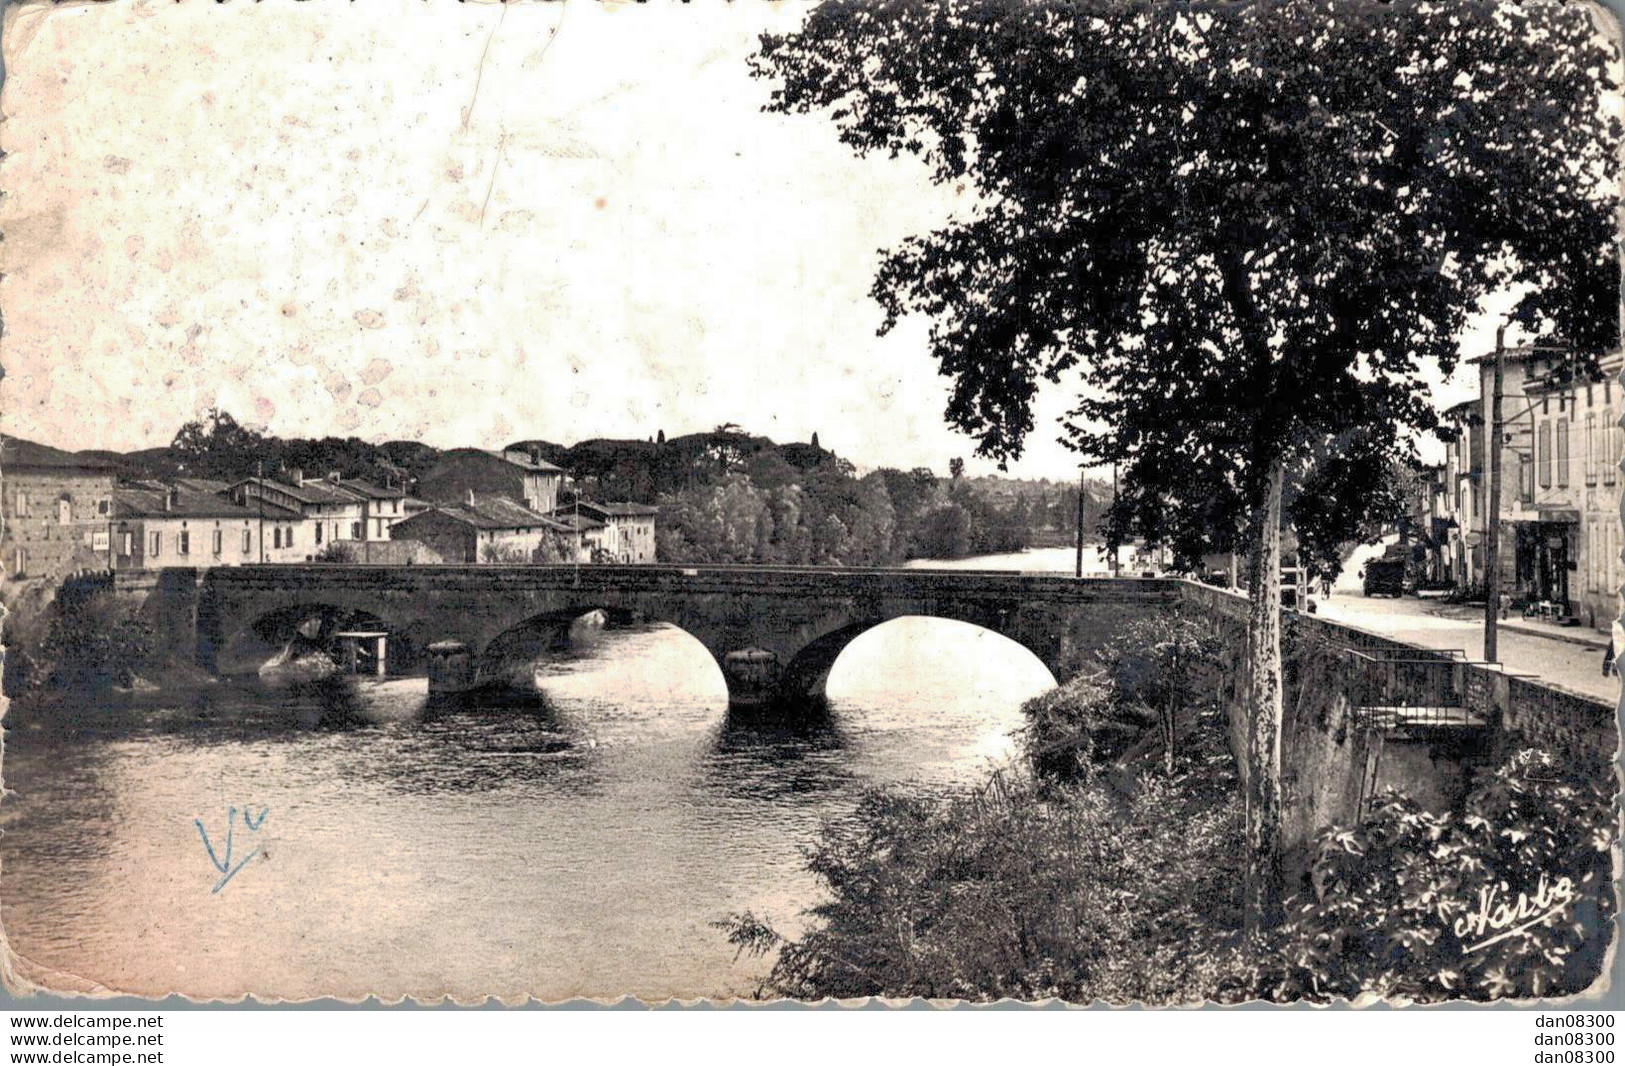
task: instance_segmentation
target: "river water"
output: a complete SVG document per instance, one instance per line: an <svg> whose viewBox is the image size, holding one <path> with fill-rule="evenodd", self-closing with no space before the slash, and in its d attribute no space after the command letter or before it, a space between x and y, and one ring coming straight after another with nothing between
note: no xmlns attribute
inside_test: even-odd
<svg viewBox="0 0 1625 1066"><path fill-rule="evenodd" d="M735 954L713 922L747 909L794 933L820 893L803 860L822 820L848 812L865 790L882 785L941 790L976 780L1010 754L1021 702L1052 684L1046 669L1022 647L993 634L947 620L898 619L853 641L831 675L828 715L784 727L730 716L720 671L697 641L663 625L608 632L595 644L538 665L542 701L433 707L422 678L369 682L300 693L237 682L134 706L83 700L49 708L13 702L4 756L8 796L0 809L0 919L27 972L138 994L395 997L727 996L751 994L766 965Z"/></svg>

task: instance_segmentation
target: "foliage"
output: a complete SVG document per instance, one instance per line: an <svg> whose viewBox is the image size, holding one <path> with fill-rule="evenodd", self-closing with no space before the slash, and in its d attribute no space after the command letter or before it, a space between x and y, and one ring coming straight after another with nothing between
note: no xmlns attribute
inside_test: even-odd
<svg viewBox="0 0 1625 1066"><path fill-rule="evenodd" d="M156 664L159 647L151 625L139 616L136 606L110 592L104 591L82 596L60 596L36 658L49 665L49 680L70 687L131 684L139 670ZM35 675L43 680L48 671L40 670Z"/></svg>
<svg viewBox="0 0 1625 1066"><path fill-rule="evenodd" d="M1042 778L1069 781L1089 777L1100 764L1129 761L1153 752L1160 754L1165 772L1173 773L1181 733L1188 732L1201 714L1217 714L1223 638L1212 627L1176 610L1135 618L1101 649L1084 654L1066 653L1061 662L1062 671L1074 675L1066 683L1025 703L1022 711L1028 722L1021 734L1028 763Z"/></svg>
<svg viewBox="0 0 1625 1066"><path fill-rule="evenodd" d="M349 564L357 562L355 553L349 545L340 541L331 541L314 555L314 561L320 563Z"/></svg>
<svg viewBox="0 0 1625 1066"><path fill-rule="evenodd" d="M547 532L536 547L529 549L510 544L486 544L481 548L480 561L485 564L516 565L548 564L568 561L570 557L569 545L561 535Z"/></svg>
<svg viewBox="0 0 1625 1066"><path fill-rule="evenodd" d="M1220 637L1211 624L1176 609L1135 618L1099 654L1111 681L1114 702L1156 722L1166 770L1172 773L1181 719L1190 717L1196 708L1215 703L1222 647Z"/></svg>
<svg viewBox="0 0 1625 1066"><path fill-rule="evenodd" d="M1021 733L1022 749L1034 772L1046 779L1071 781L1089 777L1095 765L1124 750L1138 734L1144 723L1124 722L1113 715L1111 684L1104 671L1098 669L1075 676L1062 685L1028 701L1022 709L1027 722Z"/></svg>
<svg viewBox="0 0 1625 1066"><path fill-rule="evenodd" d="M764 36L753 72L776 81L771 110L826 113L853 149L920 156L938 183L969 186L972 211L890 253L872 287L890 329L909 314L931 317L930 347L952 385L946 418L998 461L1021 455L1039 385L1077 371L1085 385L1068 424L1070 441L1087 460L1119 466L1123 490L1110 513L1114 542L1133 529L1194 559L1203 549L1247 552L1251 600L1247 747L1249 924L1269 924L1277 910L1280 822L1279 532L1284 512L1311 558L1326 557L1389 504L1391 470L1413 454L1415 432L1433 427L1423 366L1453 367L1466 320L1492 291L1517 287L1525 319L1541 317L1592 355L1617 344L1619 122L1601 101L1619 89L1616 51L1585 7L1556 2L1380 5L1324 0L1201 6L1163 0L824 0L793 33Z"/></svg>
<svg viewBox="0 0 1625 1066"><path fill-rule="evenodd" d="M1025 548L1042 522L1052 521L1057 509L1070 513L1076 501L1071 488L1002 491L961 481L947 487L926 469L903 472L889 468L858 478L843 464L825 461L798 467L805 458L788 447L776 451L763 449L749 456L728 473L659 497L658 557L671 562L753 563L862 566L895 564L914 557L947 558ZM1056 495L1063 501L1058 508L1049 500Z"/></svg>
<svg viewBox="0 0 1625 1066"><path fill-rule="evenodd" d="M1617 906L1611 862L1617 833L1607 768L1560 765L1543 753L1524 750L1487 776L1456 813L1432 815L1398 792L1385 793L1363 825L1327 828L1320 836L1311 871L1312 888L1288 903L1288 921L1271 937L1266 950L1226 984L1228 995L1260 995L1276 1000L1352 998L1364 994L1420 1000L1553 996L1580 992L1600 974ZM1523 895L1527 913L1514 916Z"/></svg>
<svg viewBox="0 0 1625 1066"><path fill-rule="evenodd" d="M1146 775L1125 793L1092 783L1056 792L1023 777L1001 772L973 795L943 800L893 793L868 795L851 816L828 824L808 863L828 888L830 900L812 910L816 925L800 939L786 940L756 915L739 915L727 923L731 943L754 954L779 953L766 985L774 993L803 999L880 995L966 998L972 1000L1065 998L1074 1002L1195 999L1193 976L1203 954L1192 949L1234 922L1237 900L1234 862L1239 814L1233 795L1225 803L1193 802L1181 779Z"/></svg>
<svg viewBox="0 0 1625 1066"><path fill-rule="evenodd" d="M267 438L259 432L243 426L229 413L218 408L210 408L201 418L183 424L173 439L170 450L180 472L189 476L228 479L245 476L254 472L257 465L267 458Z"/></svg>

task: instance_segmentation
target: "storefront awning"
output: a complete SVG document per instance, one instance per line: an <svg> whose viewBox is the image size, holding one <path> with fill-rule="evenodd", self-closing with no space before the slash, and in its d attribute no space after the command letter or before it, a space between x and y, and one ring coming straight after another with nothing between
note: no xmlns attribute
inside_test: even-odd
<svg viewBox="0 0 1625 1066"><path fill-rule="evenodd" d="M1540 522L1577 524L1581 521L1578 509L1568 508L1559 508L1537 507Z"/></svg>

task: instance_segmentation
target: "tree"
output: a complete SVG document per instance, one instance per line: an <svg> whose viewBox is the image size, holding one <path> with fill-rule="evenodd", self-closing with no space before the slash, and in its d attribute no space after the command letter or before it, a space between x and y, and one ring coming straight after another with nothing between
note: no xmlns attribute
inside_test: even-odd
<svg viewBox="0 0 1625 1066"><path fill-rule="evenodd" d="M201 418L185 423L177 432L171 444L171 450L182 473L199 477L231 477L242 476L255 470L257 462L266 457L269 438L238 423L230 413L217 408L210 408Z"/></svg>
<svg viewBox="0 0 1625 1066"><path fill-rule="evenodd" d="M1518 286L1524 316L1543 318L1588 353L1617 344L1618 263L1614 226L1620 125L1602 101L1619 87L1618 59L1586 7L1538 0L1477 5L1291 0L1197 7L1170 0L825 0L794 33L764 36L753 73L778 80L769 108L786 114L825 110L853 149L921 156L939 183L971 186L974 209L886 255L873 287L888 331L906 314L930 315L932 351L952 383L947 418L1000 463L1021 454L1039 384L1076 371L1087 387L1067 423L1071 442L1088 462L1119 464L1125 492L1111 523L1161 535L1165 518L1197 548L1208 531L1246 552L1250 607L1245 758L1247 927L1253 934L1279 918L1281 693L1279 579L1283 504L1327 477L1320 459L1365 454L1381 465L1408 454L1414 433L1433 425L1421 368L1453 365L1464 322L1490 291ZM1335 481L1348 512L1365 512L1366 463Z"/></svg>
<svg viewBox="0 0 1625 1066"><path fill-rule="evenodd" d="M955 457L950 460L949 466L950 478L956 482L962 478L964 471L964 460L959 457Z"/></svg>

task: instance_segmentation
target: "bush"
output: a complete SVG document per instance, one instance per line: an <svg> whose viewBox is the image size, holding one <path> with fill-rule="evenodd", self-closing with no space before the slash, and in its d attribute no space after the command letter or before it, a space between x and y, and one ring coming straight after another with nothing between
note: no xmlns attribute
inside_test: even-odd
<svg viewBox="0 0 1625 1066"><path fill-rule="evenodd" d="M59 599L38 657L42 664L34 676L68 686L131 685L138 671L156 665L159 649L151 626L138 615L136 607L109 592L99 592L83 598Z"/></svg>
<svg viewBox="0 0 1625 1066"><path fill-rule="evenodd" d="M1398 792L1386 792L1364 824L1322 832L1310 875L1313 888L1288 903L1288 920L1225 988L1227 996L1281 1000L1354 998L1363 994L1423 1001L1566 995L1584 990L1601 972L1617 906L1610 870L1616 831L1609 788L1613 775L1558 765L1546 754L1526 750L1492 773L1467 797L1460 812L1432 815Z"/></svg>
<svg viewBox="0 0 1625 1066"><path fill-rule="evenodd" d="M1188 731L1195 716L1216 706L1221 670L1222 640L1212 627L1176 610L1136 619L1103 648L1086 658L1074 656L1062 668L1081 671L1071 681L1033 700L1022 708L1029 721L1022 738L1030 764L1041 774L1067 780L1085 776L1093 764L1123 760L1144 751L1161 753L1165 771L1172 773L1182 732Z"/></svg>
<svg viewBox="0 0 1625 1066"><path fill-rule="evenodd" d="M973 1000L1064 998L1071 1001L1193 998L1193 949L1236 921L1239 809L1236 804L1190 806L1180 783L1160 775L1144 777L1127 797L1093 783L1054 795L1027 778L1000 773L974 795L944 801L893 794L870 795L852 816L828 825L808 864L830 891L830 901L813 909L816 925L802 939L787 942L753 914L723 923L736 946L757 953L780 949L765 990L800 999L881 995L961 998Z"/></svg>

